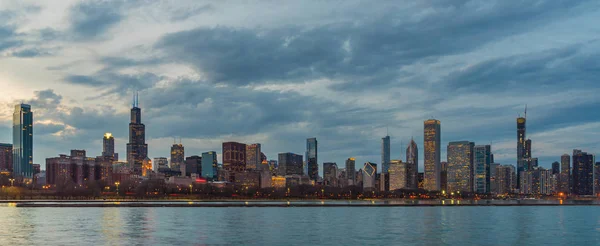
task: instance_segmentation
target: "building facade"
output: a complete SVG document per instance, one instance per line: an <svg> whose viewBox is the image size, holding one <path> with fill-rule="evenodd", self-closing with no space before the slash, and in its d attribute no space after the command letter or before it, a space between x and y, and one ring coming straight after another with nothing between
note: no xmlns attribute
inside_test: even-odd
<svg viewBox="0 0 600 246"><path fill-rule="evenodd" d="M246 170L246 144L235 142L224 142L222 145L222 158L223 167L226 171L233 172L240 172Z"/></svg>
<svg viewBox="0 0 600 246"><path fill-rule="evenodd" d="M261 144L257 143L255 144L250 144L246 145L246 169L251 170L255 170L259 168L262 162L261 153Z"/></svg>
<svg viewBox="0 0 600 246"><path fill-rule="evenodd" d="M13 146L12 144L8 144L0 143L0 172L5 171L12 172L13 168Z"/></svg>
<svg viewBox="0 0 600 246"><path fill-rule="evenodd" d="M134 101L131 111L129 129L129 142L127 145L127 161L132 170L134 175L142 175L143 162L147 159L148 147L145 141L145 125L141 121L141 109L139 108L139 104L138 99L136 94Z"/></svg>
<svg viewBox="0 0 600 246"><path fill-rule="evenodd" d="M186 171L185 176L192 177L195 173L197 176L201 176L202 170L202 158L201 156L193 155L195 156L186 157L185 163L186 167Z"/></svg>
<svg viewBox="0 0 600 246"><path fill-rule="evenodd" d="M348 158L346 161L345 165L346 173L346 177L348 181L348 185L350 186L355 185L357 184L356 175L356 169L355 162L356 162L355 158Z"/></svg>
<svg viewBox="0 0 600 246"><path fill-rule="evenodd" d="M311 180L316 181L317 181L318 177L319 177L318 172L318 143L316 138L310 138L306 140L308 141L307 142L306 161L308 170L308 175Z"/></svg>
<svg viewBox="0 0 600 246"><path fill-rule="evenodd" d="M474 144L475 143L467 141L462 141L458 142L449 142L447 153L448 163L447 171L448 175L448 192L473 192L473 179L474 181L473 168Z"/></svg>
<svg viewBox="0 0 600 246"><path fill-rule="evenodd" d="M25 181L31 180L33 177L33 113L30 105L24 104L15 105L15 110L13 116L13 148L12 152L13 156L13 177L21 178Z"/></svg>
<svg viewBox="0 0 600 246"><path fill-rule="evenodd" d="M565 154L561 156L561 163L559 181L559 191L565 193L565 194L570 193L570 189L571 185L570 186L571 174L571 167L570 160L571 158L569 154Z"/></svg>
<svg viewBox="0 0 600 246"><path fill-rule="evenodd" d="M497 176L496 175L497 190L496 194L502 194L504 195L512 193L512 190L514 186L513 181L514 172L513 168L510 167L512 166L504 165L499 165L496 172Z"/></svg>
<svg viewBox="0 0 600 246"><path fill-rule="evenodd" d="M278 156L279 174L280 176L293 175L302 175L303 173L303 157L304 156L292 153L287 152L289 153L280 153Z"/></svg>
<svg viewBox="0 0 600 246"><path fill-rule="evenodd" d="M369 162L368 162L364 164L363 171L363 189L365 192L368 191L374 191L378 190L377 187L376 183L377 169L377 164Z"/></svg>
<svg viewBox="0 0 600 246"><path fill-rule="evenodd" d="M338 180L338 167L336 163L332 163L326 162L328 163L323 163L323 184L326 186L332 186L337 187L339 183Z"/></svg>
<svg viewBox="0 0 600 246"><path fill-rule="evenodd" d="M474 192L479 194L483 194L490 193L491 189L491 181L490 183L491 175L491 164L492 160L491 155L491 145L478 145L474 147Z"/></svg>
<svg viewBox="0 0 600 246"><path fill-rule="evenodd" d="M184 164L185 160L185 150L184 146L180 143L174 143L171 148L171 152L170 153L171 157L170 162L170 168L174 170L180 170L180 167Z"/></svg>
<svg viewBox="0 0 600 246"><path fill-rule="evenodd" d="M153 166L154 172L158 173L160 169L165 169L169 167L168 158L164 157L156 157L158 158L154 158Z"/></svg>
<svg viewBox="0 0 600 246"><path fill-rule="evenodd" d="M439 120L431 119L424 122L424 168L425 166L424 175L424 189L432 191L436 191L441 189L441 168L440 164L441 160L441 150L440 152L441 144L441 123Z"/></svg>
<svg viewBox="0 0 600 246"><path fill-rule="evenodd" d="M217 160L217 156L216 152L212 151L208 152L202 153L202 177L206 178L207 179L212 180L216 179L217 175L217 169L218 165Z"/></svg>
<svg viewBox="0 0 600 246"><path fill-rule="evenodd" d="M407 181L407 188L410 189L417 189L418 187L418 158L419 154L418 151L418 147L414 139L411 139L411 141L409 145L406 150L406 159Z"/></svg>
<svg viewBox="0 0 600 246"><path fill-rule="evenodd" d="M388 173L388 171L390 163L390 147L391 149L390 142L390 136L385 136L382 140L381 160L382 168L382 173Z"/></svg>
<svg viewBox="0 0 600 246"><path fill-rule="evenodd" d="M115 151L115 140L112 134L110 133L105 133L103 139L103 149L102 156L105 157L112 157L114 161L118 161L118 155Z"/></svg>
<svg viewBox="0 0 600 246"><path fill-rule="evenodd" d="M520 188L520 173L529 169L527 166L527 159L526 154L527 150L526 141L526 117L518 117L517 120L517 178L518 182L517 184L517 188Z"/></svg>
<svg viewBox="0 0 600 246"><path fill-rule="evenodd" d="M575 151L572 157L573 161L573 186L572 193L576 195L584 196L589 195L594 195L594 169L595 159L594 155L579 151Z"/></svg>
<svg viewBox="0 0 600 246"><path fill-rule="evenodd" d="M389 170L389 190L392 191L400 189L410 189L409 184L407 163L404 163L400 160L391 160Z"/></svg>

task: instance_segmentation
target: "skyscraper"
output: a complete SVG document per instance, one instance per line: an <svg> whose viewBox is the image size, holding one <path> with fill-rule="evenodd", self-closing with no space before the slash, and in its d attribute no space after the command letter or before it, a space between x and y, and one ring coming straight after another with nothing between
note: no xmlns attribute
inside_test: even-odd
<svg viewBox="0 0 600 246"><path fill-rule="evenodd" d="M161 170L166 170L164 169L168 168L168 159L165 157L156 157L158 158L154 158L153 165L154 165L153 168L154 172L158 173L160 169Z"/></svg>
<svg viewBox="0 0 600 246"><path fill-rule="evenodd" d="M447 153L448 165L447 169L448 177L448 192L473 192L473 163L474 143L467 141L462 141L458 142L449 142Z"/></svg>
<svg viewBox="0 0 600 246"><path fill-rule="evenodd" d="M560 174L560 163L555 161L555 162L552 163L552 174Z"/></svg>
<svg viewBox="0 0 600 246"><path fill-rule="evenodd" d="M559 190L560 192L569 193L571 189L570 188L571 170L570 159L570 155L566 154L565 154L561 156L561 164L559 180L560 185L559 186Z"/></svg>
<svg viewBox="0 0 600 246"><path fill-rule="evenodd" d="M33 113L31 110L31 106L26 104L20 104L15 106L15 110L13 116L13 177L23 178L26 182L33 178Z"/></svg>
<svg viewBox="0 0 600 246"><path fill-rule="evenodd" d="M318 148L317 139L315 138L308 138L307 141L306 161L308 168L308 175L310 179L316 182L318 178Z"/></svg>
<svg viewBox="0 0 600 246"><path fill-rule="evenodd" d="M170 166L172 170L174 170L179 171L181 166L184 164L185 153L185 149L183 145L180 143L174 143L171 148L171 155Z"/></svg>
<svg viewBox="0 0 600 246"><path fill-rule="evenodd" d="M345 167L347 173L348 185L356 185L356 173L355 162L355 158L349 158L346 160Z"/></svg>
<svg viewBox="0 0 600 246"><path fill-rule="evenodd" d="M190 177L194 174L200 176L202 172L202 158L203 157L194 155L195 156L186 157L185 162L186 167L186 171L185 176L189 176Z"/></svg>
<svg viewBox="0 0 600 246"><path fill-rule="evenodd" d="M418 187L418 147L415 141L411 137L411 141L409 145L406 150L406 168L407 188L412 189L417 189Z"/></svg>
<svg viewBox="0 0 600 246"><path fill-rule="evenodd" d="M303 171L303 156L292 153L279 153L278 158L278 164L279 175L283 176L288 175L302 175Z"/></svg>
<svg viewBox="0 0 600 246"><path fill-rule="evenodd" d="M0 171L12 171L13 163L13 155L12 157L13 146L12 144L8 144L0 143Z"/></svg>
<svg viewBox="0 0 600 246"><path fill-rule="evenodd" d="M368 162L364 164L363 171L363 189L366 191L373 191L377 190L376 182L377 168L377 164L369 162Z"/></svg>
<svg viewBox="0 0 600 246"><path fill-rule="evenodd" d="M250 144L246 145L246 169L254 170L260 167L261 163L262 163L261 152L261 144L257 143L255 144Z"/></svg>
<svg viewBox="0 0 600 246"><path fill-rule="evenodd" d="M441 168L440 164L441 154L440 150L441 140L441 121L433 119L430 119L424 122L424 146L425 150L424 155L425 160L424 164L425 168L424 173L424 189L429 190L440 190L441 188L440 176Z"/></svg>
<svg viewBox="0 0 600 246"><path fill-rule="evenodd" d="M115 143L114 138L111 133L105 133L104 137L103 138L103 149L102 156L105 157L112 157L113 162L114 161L118 161L118 155L115 151Z"/></svg>
<svg viewBox="0 0 600 246"><path fill-rule="evenodd" d="M337 178L338 176L338 168L336 163L323 163L323 181L325 186L337 186L338 182Z"/></svg>
<svg viewBox="0 0 600 246"><path fill-rule="evenodd" d="M224 142L222 145L222 151L223 167L226 171L233 172L240 172L246 170L246 144L235 142Z"/></svg>
<svg viewBox="0 0 600 246"><path fill-rule="evenodd" d="M512 192L513 175L513 171L511 167L507 165L499 165L497 168L497 175L496 179L497 187L497 193L500 194L508 194Z"/></svg>
<svg viewBox="0 0 600 246"><path fill-rule="evenodd" d="M133 169L133 173L137 175L142 175L142 169L143 163L147 157L147 151L148 147L145 141L145 125L141 123L141 110L139 107L139 101L136 93L133 103L131 111L131 121L129 125L129 142L127 145L127 161L129 166Z"/></svg>
<svg viewBox="0 0 600 246"><path fill-rule="evenodd" d="M517 120L517 188L521 187L520 186L520 176L522 171L528 170L526 156L527 151L526 140L526 117L518 117Z"/></svg>
<svg viewBox="0 0 600 246"><path fill-rule="evenodd" d="M382 169L382 173L387 173L389 168L390 162L390 136L385 136L387 137L382 138L382 144L381 157Z"/></svg>
<svg viewBox="0 0 600 246"><path fill-rule="evenodd" d="M409 187L408 186L408 174L407 163L404 163L400 160L391 160L390 162L389 173L389 191L393 191L398 189L402 189L411 188Z"/></svg>
<svg viewBox="0 0 600 246"><path fill-rule="evenodd" d="M208 152L202 153L202 177L206 178L207 179L215 179L217 176L217 156L216 152L212 151Z"/></svg>
<svg viewBox="0 0 600 246"><path fill-rule="evenodd" d="M490 193L491 185L490 181L491 175L491 145L478 145L474 147L474 192L482 194Z"/></svg>
<svg viewBox="0 0 600 246"><path fill-rule="evenodd" d="M579 151L577 152L574 151L573 160L573 188L572 192L576 195L594 195L594 167L595 159L594 155Z"/></svg>

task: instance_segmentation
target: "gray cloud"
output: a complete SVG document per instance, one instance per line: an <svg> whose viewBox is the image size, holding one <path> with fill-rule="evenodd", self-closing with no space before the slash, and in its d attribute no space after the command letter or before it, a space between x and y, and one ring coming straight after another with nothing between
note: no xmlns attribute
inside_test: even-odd
<svg viewBox="0 0 600 246"><path fill-rule="evenodd" d="M121 21L124 17L120 9L122 2L114 1L86 1L75 4L70 10L71 29L76 38L84 40L99 38L112 27Z"/></svg>
<svg viewBox="0 0 600 246"><path fill-rule="evenodd" d="M188 19L191 17L204 13L211 12L215 10L215 7L211 4L205 4L203 5L198 5L190 7L186 6L187 7L182 7L173 11L171 14L171 21L183 21Z"/></svg>

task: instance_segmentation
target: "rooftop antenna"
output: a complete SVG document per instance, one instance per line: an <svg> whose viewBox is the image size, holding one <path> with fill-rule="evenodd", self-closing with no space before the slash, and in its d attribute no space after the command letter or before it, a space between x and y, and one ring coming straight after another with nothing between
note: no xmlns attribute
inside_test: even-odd
<svg viewBox="0 0 600 246"><path fill-rule="evenodd" d="M527 105L526 103L524 114L525 118L527 117Z"/></svg>
<svg viewBox="0 0 600 246"><path fill-rule="evenodd" d="M133 93L132 102L132 107L135 107L135 93Z"/></svg>
<svg viewBox="0 0 600 246"><path fill-rule="evenodd" d="M135 107L139 107L139 92L136 91L136 94Z"/></svg>

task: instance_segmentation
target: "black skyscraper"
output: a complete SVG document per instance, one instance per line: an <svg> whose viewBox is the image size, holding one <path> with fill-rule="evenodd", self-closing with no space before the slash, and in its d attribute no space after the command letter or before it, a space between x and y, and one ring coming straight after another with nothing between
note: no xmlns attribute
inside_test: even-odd
<svg viewBox="0 0 600 246"><path fill-rule="evenodd" d="M576 195L593 195L594 185L594 156L585 152L578 151L574 151L573 157L573 187L572 192Z"/></svg>
<svg viewBox="0 0 600 246"><path fill-rule="evenodd" d="M147 145L145 142L145 125L141 123L141 110L138 106L139 104L137 93L133 101L133 106L131 110L131 121L129 125L129 142L127 145L127 161L129 165L133 170L135 174L142 175L142 166L143 162L147 157Z"/></svg>

